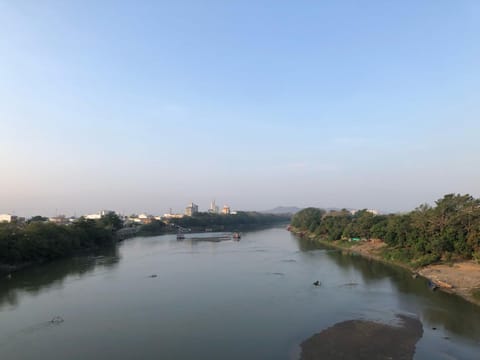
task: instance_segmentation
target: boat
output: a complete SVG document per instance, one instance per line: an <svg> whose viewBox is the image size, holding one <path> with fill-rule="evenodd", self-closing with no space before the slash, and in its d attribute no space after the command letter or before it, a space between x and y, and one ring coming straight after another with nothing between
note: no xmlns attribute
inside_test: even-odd
<svg viewBox="0 0 480 360"><path fill-rule="evenodd" d="M233 232L232 234L232 238L238 240L241 238L241 234L238 232Z"/></svg>
<svg viewBox="0 0 480 360"><path fill-rule="evenodd" d="M449 290L453 289L453 285L450 284L444 281L443 281L436 279L434 280L428 280L428 286L431 290L435 290L439 288Z"/></svg>
<svg viewBox="0 0 480 360"><path fill-rule="evenodd" d="M428 280L427 284L429 289L433 291L437 290L439 286L434 282L430 280Z"/></svg>
<svg viewBox="0 0 480 360"><path fill-rule="evenodd" d="M231 234L229 233L223 233L217 232L219 233L207 233L209 234L202 233L192 234L194 235L188 237L188 240L195 241L200 241L217 242L231 239Z"/></svg>
<svg viewBox="0 0 480 360"><path fill-rule="evenodd" d="M185 239L185 235L182 233L178 233L176 237L177 240L183 240Z"/></svg>

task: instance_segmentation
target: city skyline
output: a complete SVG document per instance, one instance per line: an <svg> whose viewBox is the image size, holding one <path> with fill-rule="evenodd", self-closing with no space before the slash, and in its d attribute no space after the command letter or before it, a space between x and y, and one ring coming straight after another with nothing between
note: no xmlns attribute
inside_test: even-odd
<svg viewBox="0 0 480 360"><path fill-rule="evenodd" d="M227 207L230 208L228 204L223 205L222 209L216 205L216 211L212 211L211 205L216 203L214 199L208 206L200 206L192 202L180 209L169 207L165 210L147 211L145 209L131 212L126 212L115 209L100 208L92 211L80 212L75 211L71 213L67 212L63 212L57 208L54 213L35 213L19 214L15 211L0 211L0 214L8 215L32 217L33 216L43 216L54 217L58 216L77 217L98 218L94 215L100 215L111 211L123 216L140 215L144 214L151 215L161 216L165 214L169 214L176 215L181 214L183 215L187 213L186 208L188 209L191 205L195 205L197 209L195 213L199 212L210 213L222 213L223 208ZM243 211L254 211L256 210L244 209Z"/></svg>
<svg viewBox="0 0 480 360"><path fill-rule="evenodd" d="M404 1L397 3L379 1L301 2L252 1L232 2L161 1L123 2L71 1L64 3L45 1L0 2L0 21L4 27L0 40L0 212L24 215L87 214L106 208L125 213L146 212L164 214L170 207L181 213L193 198L197 204L209 204L212 198L227 200L232 209L261 211L279 206L365 208L389 212L408 211L425 202L430 204L448 193L466 193L480 197L479 136L480 52L480 4L476 1Z"/></svg>

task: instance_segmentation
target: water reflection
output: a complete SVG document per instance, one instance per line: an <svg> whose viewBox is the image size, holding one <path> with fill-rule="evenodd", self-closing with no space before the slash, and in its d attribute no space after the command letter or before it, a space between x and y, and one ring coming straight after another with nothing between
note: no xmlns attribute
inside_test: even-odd
<svg viewBox="0 0 480 360"><path fill-rule="evenodd" d="M81 256L67 259L59 260L43 265L25 269L14 273L10 277L4 276L0 279L0 311L8 307L13 309L17 307L22 294L26 293L31 296L37 296L43 292L53 288L60 288L64 286L66 279L74 277L81 278L99 268L111 269L117 266L120 259L117 246L114 247L101 249L88 256Z"/></svg>
<svg viewBox="0 0 480 360"><path fill-rule="evenodd" d="M400 269L321 247L317 244L295 239L285 230L273 229L264 231L245 233L241 241L214 243L176 241L174 234L155 237L130 239L120 245L121 262L115 248L98 255L60 261L14 274L11 280L0 279L0 304L4 309L1 313L0 347L1 359L76 358L114 359L149 358L182 359L283 359L293 346L312 335L337 323L351 320L380 321L389 324L396 314L417 314L424 327L424 334L417 347L418 358L441 358L440 353L467 354L463 358L476 359L478 344L469 340L478 335L479 313L457 298L428 290L423 279L412 279L409 273ZM66 322L58 326L46 322L58 315L64 317ZM311 283L317 279L323 282L322 286L315 286ZM442 326L464 337L450 334ZM341 286L355 281L358 286Z"/></svg>
<svg viewBox="0 0 480 360"><path fill-rule="evenodd" d="M410 300L402 299L402 304L409 311L418 312L430 327L443 327L450 332L476 341L480 341L480 307L469 302L458 296L438 291L433 292L428 288L426 279L420 277L414 279L409 271L399 267L368 259L358 255L339 251L327 251L326 256L342 269L353 269L359 273L367 287L379 281L389 280L399 293L411 295ZM307 239L297 238L299 248L303 251L310 251L320 249L326 249L326 247Z"/></svg>

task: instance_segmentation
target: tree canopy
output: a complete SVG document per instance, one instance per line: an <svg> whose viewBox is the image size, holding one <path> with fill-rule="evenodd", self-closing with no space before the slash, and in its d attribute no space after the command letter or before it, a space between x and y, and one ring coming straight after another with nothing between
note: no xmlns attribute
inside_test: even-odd
<svg viewBox="0 0 480 360"><path fill-rule="evenodd" d="M216 226L231 227L247 225L259 225L276 223L281 222L286 222L290 220L290 216L284 215L267 214L256 212L248 212L240 211L235 214L226 215L222 214L200 213L193 216L186 216L182 218L172 220L172 222L179 226L188 228L203 227L214 227Z"/></svg>
<svg viewBox="0 0 480 360"><path fill-rule="evenodd" d="M303 231L307 231L328 240L338 240L356 237L365 239L376 238L384 240L391 250L395 250L402 258L415 261L419 264L424 264L436 261L442 258L449 259L453 257L465 259L480 259L480 200L469 195L449 194L436 201L433 207L426 204L421 205L411 212L404 214L375 215L365 210L357 211L354 215L345 210L326 212L320 209L308 208L296 213L292 220L292 226Z"/></svg>
<svg viewBox="0 0 480 360"><path fill-rule="evenodd" d="M11 265L33 262L46 261L70 255L81 250L95 248L109 244L112 244L115 240L115 232L121 225L121 220L114 214L98 220L88 220L82 217L70 225L59 225L49 222L44 222L43 219L38 218L25 224L16 224L4 223L0 224L0 263Z"/></svg>

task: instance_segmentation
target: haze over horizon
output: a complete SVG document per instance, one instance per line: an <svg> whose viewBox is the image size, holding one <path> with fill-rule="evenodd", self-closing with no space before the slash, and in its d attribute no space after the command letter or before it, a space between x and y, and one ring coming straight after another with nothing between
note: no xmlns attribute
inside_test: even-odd
<svg viewBox="0 0 480 360"><path fill-rule="evenodd" d="M191 200L205 210L213 199L239 210L266 210L277 206L371 208L383 211L406 211L426 202L431 204L446 193L466 193L480 197L480 100L480 1L336 1L316 2L243 1L239 2L197 1L0 1L0 212L21 215L85 214L107 209L128 213L148 212L162 215L170 208L180 213Z"/></svg>

